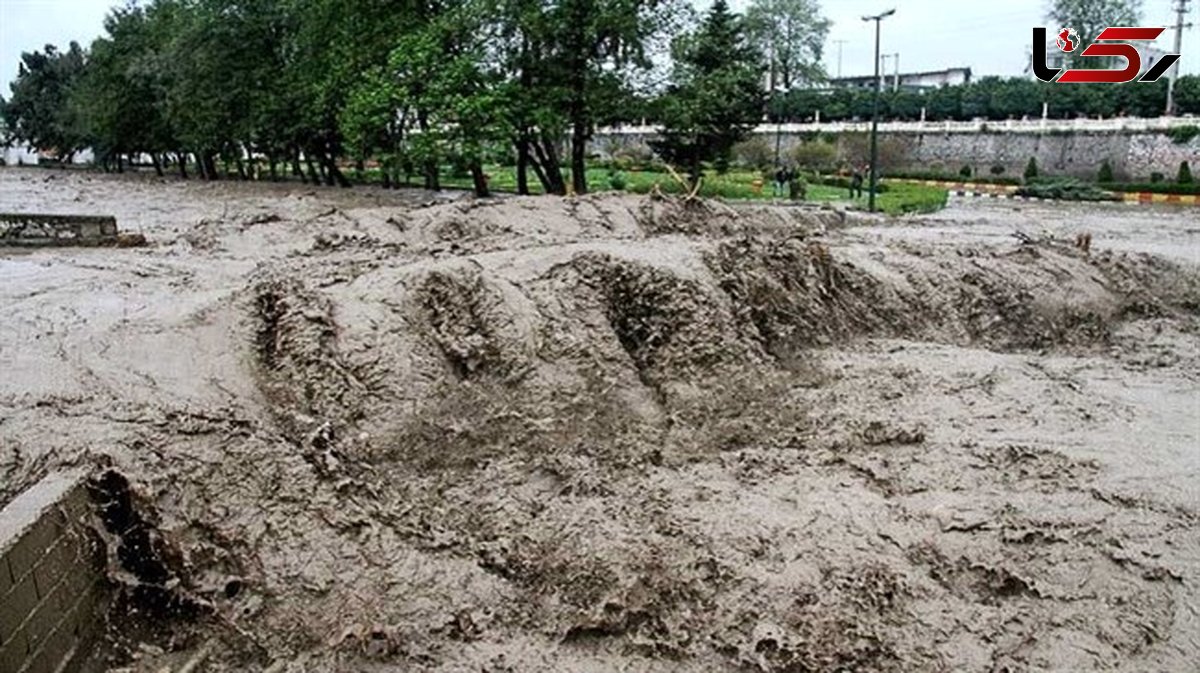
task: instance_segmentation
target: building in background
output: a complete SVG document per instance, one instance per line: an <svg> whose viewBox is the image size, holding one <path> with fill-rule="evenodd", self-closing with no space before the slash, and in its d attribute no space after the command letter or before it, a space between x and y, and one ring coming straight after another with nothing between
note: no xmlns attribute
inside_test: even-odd
<svg viewBox="0 0 1200 673"><path fill-rule="evenodd" d="M972 77L971 67L955 67L941 70L915 72L887 73L881 74L883 90L900 89L915 91L923 91L949 85L959 85L969 83ZM832 78L827 82L831 88L847 88L870 89L874 87L874 75Z"/></svg>

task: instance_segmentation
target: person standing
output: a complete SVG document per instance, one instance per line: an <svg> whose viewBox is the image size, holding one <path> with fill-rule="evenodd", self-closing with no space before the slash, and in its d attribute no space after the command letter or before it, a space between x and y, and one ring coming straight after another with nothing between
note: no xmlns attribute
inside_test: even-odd
<svg viewBox="0 0 1200 673"><path fill-rule="evenodd" d="M855 166L851 178L849 191L852 199L862 197L862 188L864 179L862 166Z"/></svg>

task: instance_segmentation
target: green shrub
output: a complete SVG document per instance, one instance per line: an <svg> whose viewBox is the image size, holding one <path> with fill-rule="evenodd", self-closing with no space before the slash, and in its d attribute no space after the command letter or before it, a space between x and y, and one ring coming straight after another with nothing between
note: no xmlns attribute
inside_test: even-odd
<svg viewBox="0 0 1200 673"><path fill-rule="evenodd" d="M1024 171L1024 177L1027 181L1038 177L1039 173L1037 162L1035 157L1030 157L1028 162Z"/></svg>
<svg viewBox="0 0 1200 673"><path fill-rule="evenodd" d="M852 181L850 177L832 175L830 176L822 176L817 182L823 185L849 190ZM890 187L886 184L882 182L877 184L876 193L881 194L887 192ZM869 176L864 176L862 187L864 194L869 190Z"/></svg>
<svg viewBox="0 0 1200 673"><path fill-rule="evenodd" d="M915 180L954 181L963 181L963 178L959 175L944 171L934 170L908 170L906 171L889 171L888 178ZM969 179L969 182L983 184L1014 185L1021 185L1021 179L1008 176L977 176Z"/></svg>
<svg viewBox="0 0 1200 673"><path fill-rule="evenodd" d="M1058 178L1054 179L1035 180L1017 190L1016 194L1022 196L1073 201L1107 201L1116 199L1115 195L1097 187L1071 178Z"/></svg>
<svg viewBox="0 0 1200 673"><path fill-rule="evenodd" d="M1176 183L1180 185L1189 185L1193 183L1193 177L1191 173L1189 164L1186 160L1181 162L1178 172Z"/></svg>
<svg viewBox="0 0 1200 673"><path fill-rule="evenodd" d="M608 177L609 185L612 190L619 191L623 191L626 187L627 183L625 174L621 171L617 170L613 170L609 172Z"/></svg>
<svg viewBox="0 0 1200 673"><path fill-rule="evenodd" d="M1161 182L1157 183L1125 183L1115 182L1113 183L1103 183L1098 186L1107 190L1117 192L1143 192L1167 194L1200 195L1200 184L1195 183L1189 184L1181 184Z"/></svg>
<svg viewBox="0 0 1200 673"><path fill-rule="evenodd" d="M967 165L963 165L959 171L959 176L963 178L970 178L973 173L971 166Z"/></svg>
<svg viewBox="0 0 1200 673"><path fill-rule="evenodd" d="M1151 183L1160 183L1164 181L1165 175L1161 172L1155 171L1151 173L1150 178Z"/></svg>
<svg viewBox="0 0 1200 673"><path fill-rule="evenodd" d="M753 136L733 146L732 150L735 162L739 165L752 169L761 170L774 165L774 152L770 143L763 136Z"/></svg>
<svg viewBox="0 0 1200 673"><path fill-rule="evenodd" d="M995 164L990 167L990 173L995 176L1002 175L1006 170L1004 166L999 164Z"/></svg>
<svg viewBox="0 0 1200 673"><path fill-rule="evenodd" d="M1097 177L1097 181L1103 183L1110 183L1114 181L1113 171L1109 161L1106 158L1102 163L1098 171Z"/></svg>
<svg viewBox="0 0 1200 673"><path fill-rule="evenodd" d="M1167 130L1167 134L1175 144L1186 144L1199 134L1200 136L1200 127L1193 125L1185 125L1174 127Z"/></svg>
<svg viewBox="0 0 1200 673"><path fill-rule="evenodd" d="M837 153L836 146L832 143L817 140L800 143L789 151L789 160L799 168L810 171L829 171L833 169L836 163Z"/></svg>

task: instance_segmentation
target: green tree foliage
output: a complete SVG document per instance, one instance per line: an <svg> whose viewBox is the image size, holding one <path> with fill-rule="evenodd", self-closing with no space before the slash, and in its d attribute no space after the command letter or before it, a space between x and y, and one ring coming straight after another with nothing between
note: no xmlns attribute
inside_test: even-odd
<svg viewBox="0 0 1200 673"><path fill-rule="evenodd" d="M1112 168L1108 159L1104 159L1098 171L1097 176L1097 181L1101 183L1109 183L1114 182L1114 177Z"/></svg>
<svg viewBox="0 0 1200 673"><path fill-rule="evenodd" d="M1030 158L1024 170L1023 177L1027 181L1037 178L1039 174L1038 166L1035 157L1030 157Z"/></svg>
<svg viewBox="0 0 1200 673"><path fill-rule="evenodd" d="M820 64L823 46L832 23L821 14L819 3L814 0L752 0L745 13L745 25L748 38L768 65L768 90L774 92L778 86L788 92L796 85L813 83L825 79L825 73Z"/></svg>
<svg viewBox="0 0 1200 673"><path fill-rule="evenodd" d="M1178 172L1176 182L1181 185L1192 184L1193 178L1190 167L1189 162L1185 160L1181 162Z"/></svg>
<svg viewBox="0 0 1200 673"><path fill-rule="evenodd" d="M1087 44L1094 40L1104 28L1111 26L1134 26L1141 25L1141 0L1051 0L1048 17L1054 24L1053 31L1058 27L1069 27L1074 29L1083 43ZM1067 56L1070 67L1087 68L1105 68L1110 67L1111 58L1079 58L1083 48L1079 48Z"/></svg>
<svg viewBox="0 0 1200 673"><path fill-rule="evenodd" d="M1047 104L1048 117L1055 119L1069 119L1081 116L1118 116L1154 117L1162 114L1166 99L1166 80L1126 86L1067 86L1043 83L1024 78L984 77L968 84L942 87L919 92L912 91L884 92L881 98L881 114L884 119L917 120L923 108L928 121L972 120L978 118L993 120L1041 118L1043 102ZM839 88L830 90L798 89L787 93L772 104L771 118L786 121L811 121L819 114L822 121L865 119L870 116L872 91L868 89ZM1176 100L1181 114L1200 114L1200 76L1188 75L1178 78Z"/></svg>
<svg viewBox="0 0 1200 673"><path fill-rule="evenodd" d="M72 42L66 51L60 51L52 45L47 45L44 50L22 54L17 77L11 88L11 96L3 108L3 118L10 141L24 142L37 149L56 151L60 156L69 157L85 145L85 140L79 132L80 122L73 118L69 102L72 89L84 73L86 61L85 53L77 43Z"/></svg>
<svg viewBox="0 0 1200 673"><path fill-rule="evenodd" d="M675 70L672 83L660 101L660 113L663 125L662 139L655 147L666 160L686 167L693 182L699 180L702 161L715 161L720 165L727 164L731 149L762 116L763 98L760 81L763 68L758 52L748 43L741 18L731 13L725 0L715 0L699 29L678 39L675 45Z"/></svg>

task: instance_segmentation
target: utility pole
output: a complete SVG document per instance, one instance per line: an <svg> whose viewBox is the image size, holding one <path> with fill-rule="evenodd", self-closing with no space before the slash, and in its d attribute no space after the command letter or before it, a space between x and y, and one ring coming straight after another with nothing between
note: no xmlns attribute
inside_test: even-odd
<svg viewBox="0 0 1200 673"><path fill-rule="evenodd" d="M869 212L874 212L876 191L878 180L877 164L878 160L878 149L877 140L879 103L881 83L880 74L881 59L880 54L880 26L882 19L892 15L896 12L894 8L877 15L861 17L863 21L875 21L875 90L873 100L872 121L870 143L870 176L868 206Z"/></svg>
<svg viewBox="0 0 1200 673"><path fill-rule="evenodd" d="M843 39L834 40L834 42L837 46L837 77L842 78L842 49L847 40Z"/></svg>
<svg viewBox="0 0 1200 673"><path fill-rule="evenodd" d="M1188 12L1187 4L1190 0L1178 0L1174 9L1177 15L1173 53L1181 54L1182 35L1185 28L1191 28L1192 24L1184 24L1184 15ZM1167 99L1165 113L1168 117L1175 114L1174 91L1180 65L1177 61L1171 67L1168 77Z"/></svg>
<svg viewBox="0 0 1200 673"><path fill-rule="evenodd" d="M881 70L885 73L887 69L886 64L888 59L892 59L894 64L893 92L894 91L898 90L899 82L899 52L881 55ZM880 76L881 81L886 81L886 74Z"/></svg>

